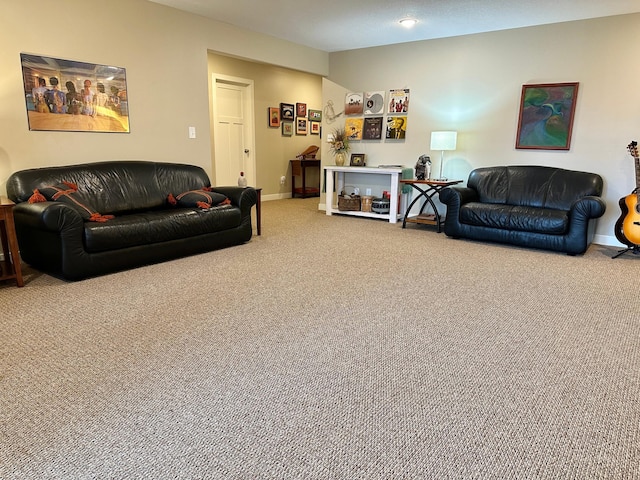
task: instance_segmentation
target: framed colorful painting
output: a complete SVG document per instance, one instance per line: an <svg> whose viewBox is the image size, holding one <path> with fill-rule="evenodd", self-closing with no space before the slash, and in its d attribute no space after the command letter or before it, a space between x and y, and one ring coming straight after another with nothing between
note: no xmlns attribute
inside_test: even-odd
<svg viewBox="0 0 640 480"><path fill-rule="evenodd" d="M516 145L516 149L569 150L571 139L579 82L557 83L523 85L519 112Z"/></svg>
<svg viewBox="0 0 640 480"><path fill-rule="evenodd" d="M129 104L127 94L126 72L124 68L42 56L20 53L23 79L23 92L26 103L29 130L90 132L129 133Z"/></svg>

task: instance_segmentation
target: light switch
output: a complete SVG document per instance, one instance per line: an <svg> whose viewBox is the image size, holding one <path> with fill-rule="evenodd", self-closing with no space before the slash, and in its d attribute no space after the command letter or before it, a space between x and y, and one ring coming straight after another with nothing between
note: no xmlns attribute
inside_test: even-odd
<svg viewBox="0 0 640 480"><path fill-rule="evenodd" d="M188 130L189 130L189 138L191 139L195 139L196 137L196 128L191 126Z"/></svg>

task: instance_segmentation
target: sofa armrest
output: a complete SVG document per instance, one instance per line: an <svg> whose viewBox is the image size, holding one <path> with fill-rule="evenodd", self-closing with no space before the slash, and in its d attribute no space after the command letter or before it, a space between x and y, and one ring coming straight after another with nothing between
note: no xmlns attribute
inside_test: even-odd
<svg viewBox="0 0 640 480"><path fill-rule="evenodd" d="M478 201L478 194L476 190L469 187L455 186L450 186L444 188L439 194L439 198L442 203L449 206L453 206L455 205L459 206L472 201Z"/></svg>
<svg viewBox="0 0 640 480"><path fill-rule="evenodd" d="M71 207L60 202L52 202L49 201L30 204L26 202L19 203L14 207L13 212L16 225L22 230L27 230L57 232L72 230L79 232L79 238L82 238L84 221L77 211Z"/></svg>
<svg viewBox="0 0 640 480"><path fill-rule="evenodd" d="M223 194L230 200L232 205L239 207L242 213L242 216L250 216L251 209L257 202L257 191L252 187L222 186L217 187L212 187L212 191Z"/></svg>
<svg viewBox="0 0 640 480"><path fill-rule="evenodd" d="M60 202L46 202L30 204L25 202L15 205L13 211L21 258L27 263L35 267L46 271L59 272L64 271L69 263L81 264L86 261L87 254L84 247L84 221L76 210L71 207Z"/></svg>
<svg viewBox="0 0 640 480"><path fill-rule="evenodd" d="M606 212L606 203L601 197L593 196L586 196L577 200L571 207L571 214L572 220L576 217L587 220L600 217Z"/></svg>

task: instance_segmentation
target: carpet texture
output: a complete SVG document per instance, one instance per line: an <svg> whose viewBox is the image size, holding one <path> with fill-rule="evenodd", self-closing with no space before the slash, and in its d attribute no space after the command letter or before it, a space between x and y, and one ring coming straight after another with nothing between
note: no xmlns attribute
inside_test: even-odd
<svg viewBox="0 0 640 480"><path fill-rule="evenodd" d="M313 198L264 202L262 234L245 245L69 284L26 267L24 289L8 281L0 284L0 479L640 479L640 256L628 254L612 261L616 249L593 245L583 257L451 239L429 227L394 225L376 220L324 215Z"/></svg>

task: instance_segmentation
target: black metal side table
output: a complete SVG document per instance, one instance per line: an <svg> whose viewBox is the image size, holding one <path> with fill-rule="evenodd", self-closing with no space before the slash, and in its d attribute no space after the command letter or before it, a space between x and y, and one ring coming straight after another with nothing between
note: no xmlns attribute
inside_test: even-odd
<svg viewBox="0 0 640 480"><path fill-rule="evenodd" d="M404 215L402 228L405 228L407 222L412 223L432 225L436 226L439 234L444 220L439 213L433 200L433 196L438 195L443 188L464 182L461 180L439 180L427 179L423 180L411 179L401 179L399 183L410 185L419 193L411 202L408 206ZM419 215L409 216L412 207L422 198L424 201L420 209ZM433 210L434 214L423 213L427 205L430 205Z"/></svg>

